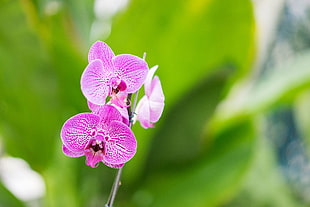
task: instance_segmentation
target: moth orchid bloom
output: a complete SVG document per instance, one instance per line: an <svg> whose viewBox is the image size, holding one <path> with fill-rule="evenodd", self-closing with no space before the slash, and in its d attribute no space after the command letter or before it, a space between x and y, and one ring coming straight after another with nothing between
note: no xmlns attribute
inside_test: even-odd
<svg viewBox="0 0 310 207"><path fill-rule="evenodd" d="M126 107L125 98L127 94L136 92L141 87L145 80L148 72L148 65L143 59L133 55L127 54L123 54L115 56L111 48L105 43L97 40L91 47L88 54L88 59L89 63L83 73L81 79L81 86L82 92L89 102L99 105L104 105L108 96L112 96L112 99L117 99L116 103L122 107Z"/></svg>
<svg viewBox="0 0 310 207"><path fill-rule="evenodd" d="M144 85L145 95L142 97L137 106L136 113L137 113L136 120L138 120L143 128L149 128L154 127L154 123L158 121L162 114L164 106L164 99L165 99L162 88L161 83L157 75L153 78L154 74L158 67L159 66L153 66L155 67L151 68L148 74Z"/></svg>
<svg viewBox="0 0 310 207"><path fill-rule="evenodd" d="M113 168L120 168L136 154L136 139L130 128L122 122L122 117L119 111L113 105L103 105L96 114L92 113L81 113L74 116L67 120L64 124L61 131L61 136L63 144L63 151L67 156L74 157L86 156L86 164L93 168L97 167L99 161L103 162L106 165Z"/></svg>

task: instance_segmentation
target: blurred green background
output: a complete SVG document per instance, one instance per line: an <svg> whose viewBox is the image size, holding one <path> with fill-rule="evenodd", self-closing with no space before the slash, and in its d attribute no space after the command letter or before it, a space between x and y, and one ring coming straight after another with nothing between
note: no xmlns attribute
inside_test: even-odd
<svg viewBox="0 0 310 207"><path fill-rule="evenodd" d="M142 129L137 123L133 128L138 141L137 155L125 166L122 178L122 185L116 198L114 207L206 207L211 206L234 207L246 206L263 207L301 207L310 205L310 163L309 159L310 141L310 2L305 0L272 2L243 0L132 0L128 1L114 0L0 0L0 144L1 148L0 169L0 207L94 207L105 206L116 171L103 165L93 169L85 165L85 157L77 158L66 157L61 150L60 130L65 120L78 113L88 111L86 101L81 92L79 82L81 74L87 64L87 55L90 45L97 40L107 41L116 54L127 53L142 56L146 51L149 66L160 65L157 74L161 80L166 98L165 110L155 129ZM38 193L29 197L19 195L33 191L40 181L41 175L44 182ZM33 182L26 175L30 168L37 172L38 182ZM21 193L16 193L13 189L20 189Z"/></svg>

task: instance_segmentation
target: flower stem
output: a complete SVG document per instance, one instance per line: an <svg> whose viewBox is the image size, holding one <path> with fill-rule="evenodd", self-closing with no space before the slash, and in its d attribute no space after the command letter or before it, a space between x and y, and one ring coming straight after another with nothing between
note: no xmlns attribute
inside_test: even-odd
<svg viewBox="0 0 310 207"><path fill-rule="evenodd" d="M107 202L105 205L105 207L113 207L113 204L118 190L121 184L121 176L123 167L122 167L118 169L113 185ZM138 95L139 89L135 94L134 102L132 106L130 107L128 107L129 123L129 127L131 128L133 124L133 121L132 121L135 111L137 103L138 97ZM130 102L132 97L132 94L129 94L128 97L128 102Z"/></svg>
<svg viewBox="0 0 310 207"><path fill-rule="evenodd" d="M122 169L122 167L118 169L115 180L114 181L110 195L108 201L105 205L105 207L113 207L113 205L119 186L120 188L121 182L120 180L121 176L123 167Z"/></svg>

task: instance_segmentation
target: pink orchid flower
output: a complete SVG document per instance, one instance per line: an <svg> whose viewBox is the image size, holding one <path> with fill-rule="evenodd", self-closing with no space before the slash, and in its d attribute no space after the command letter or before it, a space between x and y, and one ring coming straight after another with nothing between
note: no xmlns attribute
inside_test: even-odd
<svg viewBox="0 0 310 207"><path fill-rule="evenodd" d="M64 124L61 131L61 136L63 144L63 151L67 156L74 157L86 156L86 164L94 168L97 167L99 161L112 168L120 168L136 154L136 145L137 145L135 137L130 128L122 122L122 117L119 111L113 105L105 105L100 107L100 109L96 114L92 113L81 113L74 116L67 120Z"/></svg>
<svg viewBox="0 0 310 207"><path fill-rule="evenodd" d="M89 63L83 73L81 79L81 86L82 92L89 102L99 105L105 105L107 96L111 97L117 101L113 101L122 107L126 106L126 103L123 103L127 94L136 92L141 87L145 80L148 70L148 65L143 59L133 55L127 54L123 54L115 56L112 50L106 43L97 40L91 47L88 54L88 59Z"/></svg>
<svg viewBox="0 0 310 207"><path fill-rule="evenodd" d="M149 128L154 127L154 123L158 121L162 114L164 106L164 99L165 99L160 81L157 75L153 78L154 74L158 67L159 66L154 66L154 67L150 69L144 84L145 96L142 97L137 106L136 112L137 114L136 120L138 120L143 128Z"/></svg>

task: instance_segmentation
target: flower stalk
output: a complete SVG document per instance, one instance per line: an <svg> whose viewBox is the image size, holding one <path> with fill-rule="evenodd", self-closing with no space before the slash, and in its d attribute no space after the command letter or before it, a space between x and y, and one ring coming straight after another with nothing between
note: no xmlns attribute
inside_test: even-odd
<svg viewBox="0 0 310 207"><path fill-rule="evenodd" d="M113 205L119 186L120 188L121 182L121 176L123 167L122 167L118 169L117 172L113 185L111 191L109 198L106 204L105 203L105 207L113 207Z"/></svg>
<svg viewBox="0 0 310 207"><path fill-rule="evenodd" d="M124 167L122 167L118 169L117 172L112 188L107 202L105 205L105 207L113 207L113 204L117 193L119 188L121 185L121 176L123 168ZM133 124L133 116L134 116L137 103L138 99L138 94L139 90L135 93L134 102L132 106L127 108L129 117L129 127L131 128ZM129 103L131 102L132 94L129 94L127 98L127 100Z"/></svg>

